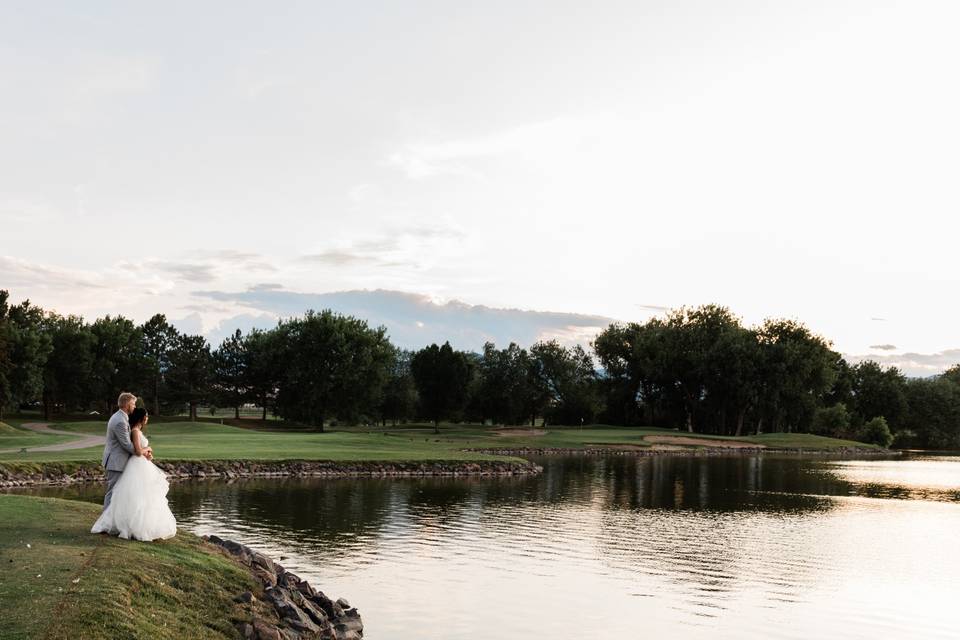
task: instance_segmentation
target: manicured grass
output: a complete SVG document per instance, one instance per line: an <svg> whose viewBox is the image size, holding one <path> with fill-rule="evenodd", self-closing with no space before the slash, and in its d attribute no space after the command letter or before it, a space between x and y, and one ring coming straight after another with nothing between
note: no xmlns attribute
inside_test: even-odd
<svg viewBox="0 0 960 640"><path fill-rule="evenodd" d="M249 572L190 534L182 531L173 539L148 544L88 533L99 512L99 506L83 502L0 494L0 639L73 638L105 639L138 637L162 639L203 638L236 638L233 620L246 618L243 609L231 600L239 591L257 591Z"/></svg>
<svg viewBox="0 0 960 640"><path fill-rule="evenodd" d="M428 425L391 428L344 428L321 433L299 429L287 432L273 429L265 431L208 423L174 422L151 422L146 431L158 460L281 460L380 461L387 462L441 460L468 460L489 459L493 456L463 449L582 448L589 445L620 445L649 446L643 439L649 435L689 436L708 440L719 439L761 444L774 448L831 449L848 446L869 447L862 444L803 434L770 434L737 438L692 434L666 429L613 427L605 425L560 428L550 427L544 435L514 435L508 431L503 436L487 426L442 425L439 435ZM2 462L98 461L103 447L92 447L84 449L52 452L0 454ZM104 425L96 422L58 423L56 428L82 435L104 433Z"/></svg>
<svg viewBox="0 0 960 640"><path fill-rule="evenodd" d="M4 423L0 423L0 451L10 449L22 447L41 446L51 444L56 444L76 439L68 435L54 434L45 434L37 433L24 429L16 428L10 425Z"/></svg>
<svg viewBox="0 0 960 640"><path fill-rule="evenodd" d="M382 432L335 431L326 433L304 432L264 432L216 424L183 422L151 423L146 432L158 460L228 460L235 459L280 460L295 459L345 461L406 461L491 459L489 455L461 451L453 444L438 442L432 433L420 434L386 435ZM0 461L93 461L101 459L102 446L84 449L50 452L0 454ZM104 432L103 425L84 422L60 424L56 428L83 434Z"/></svg>

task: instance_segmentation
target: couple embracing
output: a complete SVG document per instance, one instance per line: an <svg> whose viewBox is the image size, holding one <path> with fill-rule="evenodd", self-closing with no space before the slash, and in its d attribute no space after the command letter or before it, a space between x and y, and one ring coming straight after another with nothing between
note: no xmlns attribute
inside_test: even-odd
<svg viewBox="0 0 960 640"><path fill-rule="evenodd" d="M106 533L124 538L145 541L170 538L176 535L176 521L165 498L169 488L165 473L152 462L153 452L143 432L148 422L147 410L136 407L136 398L133 394L125 392L118 397L118 411L108 420L106 440L102 462L106 470L107 486L103 512L91 529L91 533Z"/></svg>

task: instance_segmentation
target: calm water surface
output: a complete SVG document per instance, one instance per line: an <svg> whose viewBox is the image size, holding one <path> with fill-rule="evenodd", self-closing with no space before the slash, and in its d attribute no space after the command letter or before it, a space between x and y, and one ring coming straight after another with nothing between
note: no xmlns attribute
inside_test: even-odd
<svg viewBox="0 0 960 640"><path fill-rule="evenodd" d="M259 480L173 484L170 501L182 528L234 538L268 553L330 595L347 598L362 611L367 637L375 639L538 638L605 638L668 635L681 638L957 638L960 633L956 604L960 593L960 457L943 455L890 460L826 460L762 457L697 458L559 457L536 459L546 468L543 476L522 479L332 480ZM99 501L101 487L37 492Z"/></svg>

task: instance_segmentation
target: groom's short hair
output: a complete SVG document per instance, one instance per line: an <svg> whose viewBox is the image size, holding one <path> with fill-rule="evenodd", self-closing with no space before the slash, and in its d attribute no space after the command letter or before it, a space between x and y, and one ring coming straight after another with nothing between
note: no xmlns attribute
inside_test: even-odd
<svg viewBox="0 0 960 640"><path fill-rule="evenodd" d="M117 406L122 409L131 399L136 401L136 397L134 394L127 392L123 392L118 396Z"/></svg>

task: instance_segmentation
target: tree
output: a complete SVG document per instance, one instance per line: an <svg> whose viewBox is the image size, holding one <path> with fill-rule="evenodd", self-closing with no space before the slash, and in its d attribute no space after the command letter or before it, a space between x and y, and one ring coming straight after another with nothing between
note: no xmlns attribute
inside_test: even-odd
<svg viewBox="0 0 960 640"><path fill-rule="evenodd" d="M889 447L893 440L893 436L885 419L883 416L876 416L865 423L859 434L861 441L872 444L877 444L885 448Z"/></svg>
<svg viewBox="0 0 960 640"><path fill-rule="evenodd" d="M908 409L905 395L906 377L895 367L884 369L876 362L867 360L852 366L852 381L853 409L859 423L864 423L877 416L883 416L894 429L898 429Z"/></svg>
<svg viewBox="0 0 960 640"><path fill-rule="evenodd" d="M178 331L166 321L166 317L162 314L156 314L141 326L141 350L143 357L144 382L153 405L154 415L161 415L161 392L163 387L164 375L170 366L169 353L179 336Z"/></svg>
<svg viewBox="0 0 960 640"><path fill-rule="evenodd" d="M277 329L284 359L276 410L284 417L317 427L322 432L328 418L355 419L362 410L373 412L379 407L392 349L383 326L371 330L366 321L325 310L319 313L310 310L303 318L283 321Z"/></svg>
<svg viewBox="0 0 960 640"><path fill-rule="evenodd" d="M670 381L666 388L681 401L685 410L685 425L688 432L694 431L696 419L707 399L713 400L722 397L717 385L719 377L717 363L722 357L717 348L727 333L741 329L739 321L726 307L715 305L706 305L693 309L683 308L670 312L663 327L663 335L666 348L661 377Z"/></svg>
<svg viewBox="0 0 960 640"><path fill-rule="evenodd" d="M911 443L924 448L945 449L960 449L960 383L954 382L952 378L947 376L941 376L934 379L910 379L906 387L908 410L901 430L897 432L898 442L905 435L904 431L911 432L916 441Z"/></svg>
<svg viewBox="0 0 960 640"><path fill-rule="evenodd" d="M94 363L94 347L97 339L79 316L61 316L51 312L44 320L44 331L49 335L51 350L44 367L43 394L44 418L49 419L51 412L60 409L68 410L72 408L86 407L90 398L88 379Z"/></svg>
<svg viewBox="0 0 960 640"><path fill-rule="evenodd" d="M178 335L168 354L170 365L166 375L166 380L170 395L174 400L188 404L190 420L197 421L197 405L208 397L212 365L209 345L203 335Z"/></svg>
<svg viewBox="0 0 960 640"><path fill-rule="evenodd" d="M535 402L536 393L531 385L529 358L527 352L513 342L504 350L497 350L493 343L486 342L478 367L479 380L475 391L478 395L477 405L484 419L492 419L494 423L505 424L518 424L532 413Z"/></svg>
<svg viewBox="0 0 960 640"><path fill-rule="evenodd" d="M142 350L142 331L131 321L121 316L112 317L108 315L96 320L90 327L90 331L94 337L93 352L93 364L89 377L89 383L94 396L99 399L106 415L115 409L116 398L121 391L131 388L142 380L145 366Z"/></svg>
<svg viewBox="0 0 960 640"><path fill-rule="evenodd" d="M465 354L452 348L446 341L441 347L434 343L415 353L411 361L411 370L420 400L420 409L423 415L435 424L435 432L439 434L439 424L441 420L454 418L462 411L466 402L468 385L470 381L470 368Z"/></svg>
<svg viewBox="0 0 960 640"><path fill-rule="evenodd" d="M569 349L553 340L534 344L530 349L530 357L533 374L533 388L537 390L535 398L538 403L543 403L541 411L551 422L559 424L579 424L592 421L598 409L598 404L596 384L597 378L592 359L579 344Z"/></svg>
<svg viewBox="0 0 960 640"><path fill-rule="evenodd" d="M839 355L830 349L830 344L822 338L812 333L802 324L793 320L766 320L758 331L759 343L761 347L761 409L758 415L757 433L761 432L761 426L765 420L773 427L772 431L801 432L809 430L816 410L832 387L837 375L836 365Z"/></svg>
<svg viewBox="0 0 960 640"><path fill-rule="evenodd" d="M656 424L658 410L663 413L666 397L665 390L673 384L665 375L667 354L663 337L663 323L655 318L642 325L635 323L625 324L612 324L594 339L593 348L603 371L600 381L607 393L607 421L625 425L639 424L641 419L647 424ZM642 406L643 416L639 414Z"/></svg>
<svg viewBox="0 0 960 640"><path fill-rule="evenodd" d="M241 331L237 329L234 334L224 340L218 348L212 353L214 395L218 404L235 408L235 419L239 419L239 408L245 401L248 395L246 370L248 365L248 359L246 351L246 342L243 338Z"/></svg>
<svg viewBox="0 0 960 640"><path fill-rule="evenodd" d="M268 409L275 406L283 370L282 351L280 343L280 335L277 330L265 331L254 329L245 337L244 346L247 361L244 373L245 377L244 383L250 398L262 408L262 420L266 422Z"/></svg>
<svg viewBox="0 0 960 640"><path fill-rule="evenodd" d="M385 423L390 418L395 426L398 420L405 420L413 416L418 398L411 370L411 362L413 355L412 351L394 349L385 385L380 411L381 417Z"/></svg>
<svg viewBox="0 0 960 640"><path fill-rule="evenodd" d="M729 326L719 334L716 344L710 351L711 361L708 366L708 398L717 412L715 433L732 433L736 436L742 436L747 415L757 406L761 389L760 376L761 364L761 354L758 336L754 330L736 326ZM732 430L727 424L728 415L735 418Z"/></svg>
<svg viewBox="0 0 960 640"><path fill-rule="evenodd" d="M25 301L13 306L8 305L8 292L0 289L0 420L6 407L15 408L21 404L42 398L45 366L52 347L51 336L45 331L43 310Z"/></svg>
<svg viewBox="0 0 960 640"><path fill-rule="evenodd" d="M845 404L839 402L829 407L819 408L815 413L811 429L812 433L819 435L833 437L842 437L846 436L850 428L851 420L850 415Z"/></svg>
<svg viewBox="0 0 960 640"><path fill-rule="evenodd" d="M13 398L10 376L14 367L11 355L11 336L12 330L9 319L8 292L0 289L0 421L2 421L5 408L10 405Z"/></svg>

